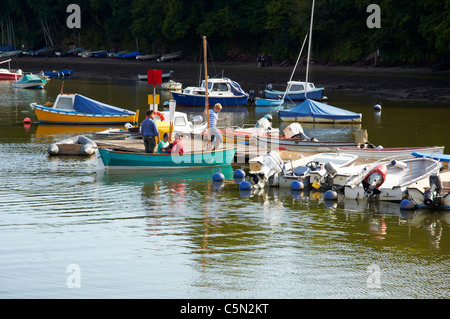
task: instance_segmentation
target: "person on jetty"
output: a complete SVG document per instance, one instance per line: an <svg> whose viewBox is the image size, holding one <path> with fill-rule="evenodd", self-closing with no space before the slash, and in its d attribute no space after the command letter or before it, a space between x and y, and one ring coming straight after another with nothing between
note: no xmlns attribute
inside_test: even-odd
<svg viewBox="0 0 450 319"><path fill-rule="evenodd" d="M166 149L169 145L169 133L165 132L167 133L164 133L163 138L158 145L157 149L157 153L160 154L166 153Z"/></svg>
<svg viewBox="0 0 450 319"><path fill-rule="evenodd" d="M169 153L177 155L183 155L184 153L184 149L183 134L177 131L174 142L166 148L166 152Z"/></svg>
<svg viewBox="0 0 450 319"><path fill-rule="evenodd" d="M147 115L146 119L142 122L140 129L141 134L143 137L143 141L146 153L154 153L154 151L156 144L156 139L157 137L159 142L159 132L155 121L154 120L154 111L152 110L148 110L146 115Z"/></svg>
<svg viewBox="0 0 450 319"><path fill-rule="evenodd" d="M228 117L222 118L219 119L218 115L222 108L222 106L219 102L214 105L214 108L209 110L209 117L210 135L212 147L211 150L216 149L218 149L222 140L222 136L216 126L218 121L221 121L228 120Z"/></svg>

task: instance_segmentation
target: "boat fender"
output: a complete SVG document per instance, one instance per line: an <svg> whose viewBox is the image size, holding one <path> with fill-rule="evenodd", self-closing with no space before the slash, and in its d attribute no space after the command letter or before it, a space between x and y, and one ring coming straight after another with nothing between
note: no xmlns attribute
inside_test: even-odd
<svg viewBox="0 0 450 319"><path fill-rule="evenodd" d="M415 203L412 201L408 199L403 199L400 203L400 208L403 209L408 210L415 209L416 207Z"/></svg>
<svg viewBox="0 0 450 319"><path fill-rule="evenodd" d="M57 144L55 143L48 145L47 151L49 155L55 155L59 153L59 148Z"/></svg>
<svg viewBox="0 0 450 319"><path fill-rule="evenodd" d="M293 190L303 190L304 188L304 184L300 181L297 180L292 182L290 187L292 191Z"/></svg>
<svg viewBox="0 0 450 319"><path fill-rule="evenodd" d="M91 155L95 153L95 149L94 145L90 144L85 144L87 145L83 145L80 149L80 152L83 154L87 155Z"/></svg>
<svg viewBox="0 0 450 319"><path fill-rule="evenodd" d="M387 172L387 166L384 164L379 164L367 174L362 183L365 191L365 195L380 194L379 188L384 182L386 178Z"/></svg>
<svg viewBox="0 0 450 319"><path fill-rule="evenodd" d="M393 160L392 159L391 164L393 166L401 169L405 169L407 168L407 164L401 161Z"/></svg>
<svg viewBox="0 0 450 319"><path fill-rule="evenodd" d="M332 190L327 190L329 191L326 191L324 195L324 199L329 200L336 200L338 197L338 195L336 191Z"/></svg>
<svg viewBox="0 0 450 319"><path fill-rule="evenodd" d="M252 186L251 182L245 180L243 181L239 184L239 189L242 190L249 190L253 187Z"/></svg>

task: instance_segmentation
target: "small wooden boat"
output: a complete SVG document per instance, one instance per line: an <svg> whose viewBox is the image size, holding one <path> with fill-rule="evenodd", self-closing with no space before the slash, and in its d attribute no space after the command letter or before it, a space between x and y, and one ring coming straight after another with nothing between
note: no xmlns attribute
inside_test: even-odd
<svg viewBox="0 0 450 319"><path fill-rule="evenodd" d="M172 52L174 53L165 54L161 55L157 60L159 62L172 61L181 58L183 51Z"/></svg>
<svg viewBox="0 0 450 319"><path fill-rule="evenodd" d="M258 145L265 145L272 148L276 147L283 148L287 150L303 152L335 152L338 148L349 147L355 147L358 145L352 141L310 141L304 140L297 138L287 138L283 136L275 136L271 137L263 136L257 136Z"/></svg>
<svg viewBox="0 0 450 319"><path fill-rule="evenodd" d="M47 151L49 155L90 155L94 154L97 148L97 144L95 142L83 135L76 135L78 136L71 137L49 145Z"/></svg>
<svg viewBox="0 0 450 319"><path fill-rule="evenodd" d="M412 153L416 153L418 154L423 152L430 153L435 153L436 157L444 152L444 146L433 146L431 147L408 147L386 148L369 148L347 147L341 147L337 148L338 153L339 152L358 155L361 158L375 160L386 158L401 157L409 157L416 156Z"/></svg>
<svg viewBox="0 0 450 319"><path fill-rule="evenodd" d="M412 184L407 187L408 197L418 208L437 209L441 209L450 210L450 172L449 171L438 174L429 175L429 178L425 178Z"/></svg>
<svg viewBox="0 0 450 319"><path fill-rule="evenodd" d="M449 170L450 155L448 154L441 154L440 149L438 150L430 150L426 151L424 150L422 151L416 150L410 155L417 157L426 157L435 159L441 162L443 167L445 170ZM445 147L442 147L442 152L444 148Z"/></svg>
<svg viewBox="0 0 450 319"><path fill-rule="evenodd" d="M19 79L24 75L21 69L14 70L10 68L10 65L11 59L10 59L0 62L0 64L8 63L8 69L4 68L0 68L0 80L13 80L17 81Z"/></svg>
<svg viewBox="0 0 450 319"><path fill-rule="evenodd" d="M143 169L170 168L182 168L209 167L225 165L229 165L233 161L237 147L208 151L188 152L181 155L169 154L162 154L148 153L115 149L99 148L97 154L99 168L130 169L142 168Z"/></svg>
<svg viewBox="0 0 450 319"><path fill-rule="evenodd" d="M43 89L47 83L47 81L36 75L32 74L25 74L25 75L21 77L18 81L13 82L12 85L13 88L34 89Z"/></svg>
<svg viewBox="0 0 450 319"><path fill-rule="evenodd" d="M55 103L51 106L45 106L35 103L31 103L30 106L35 112L39 122L57 124L82 124L87 125L102 124L109 125L113 124L118 125L128 123L137 123L138 119L138 112L134 112L121 108L109 105L86 97L79 94L59 94L56 99ZM52 103L46 102L50 105Z"/></svg>
<svg viewBox="0 0 450 319"><path fill-rule="evenodd" d="M400 201L406 197L406 191L408 186L414 183L439 172L441 165L437 160L426 158L412 158L399 161L393 161L388 164L382 163L374 167L368 172L366 171L361 173L350 181L345 184L344 189L344 194L347 199L354 199L358 200L363 199L371 200Z"/></svg>

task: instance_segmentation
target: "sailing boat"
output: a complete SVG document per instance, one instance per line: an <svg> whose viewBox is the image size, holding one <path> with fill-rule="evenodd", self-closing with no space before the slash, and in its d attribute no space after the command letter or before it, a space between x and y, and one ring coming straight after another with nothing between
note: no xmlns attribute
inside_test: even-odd
<svg viewBox="0 0 450 319"><path fill-rule="evenodd" d="M316 92L312 89L308 80L310 61L312 32L315 0L313 0L309 35L308 50L305 85L304 96L304 101L290 109L277 111L282 121L288 122L324 123L360 123L362 118L361 114L345 110L319 102L314 100L308 95L309 91Z"/></svg>

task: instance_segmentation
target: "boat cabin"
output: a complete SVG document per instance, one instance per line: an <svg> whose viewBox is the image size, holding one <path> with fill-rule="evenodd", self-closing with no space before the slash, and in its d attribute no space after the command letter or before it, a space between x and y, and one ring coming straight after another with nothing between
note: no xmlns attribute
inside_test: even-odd
<svg viewBox="0 0 450 319"><path fill-rule="evenodd" d="M74 108L75 94L59 94L56 99L56 100L53 105L52 108L62 110L70 111L74 111Z"/></svg>
<svg viewBox="0 0 450 319"><path fill-rule="evenodd" d="M305 82L295 81L291 81L287 83L289 87L288 92L303 91L305 90L306 84ZM308 90L316 89L313 83L309 82L308 82Z"/></svg>

